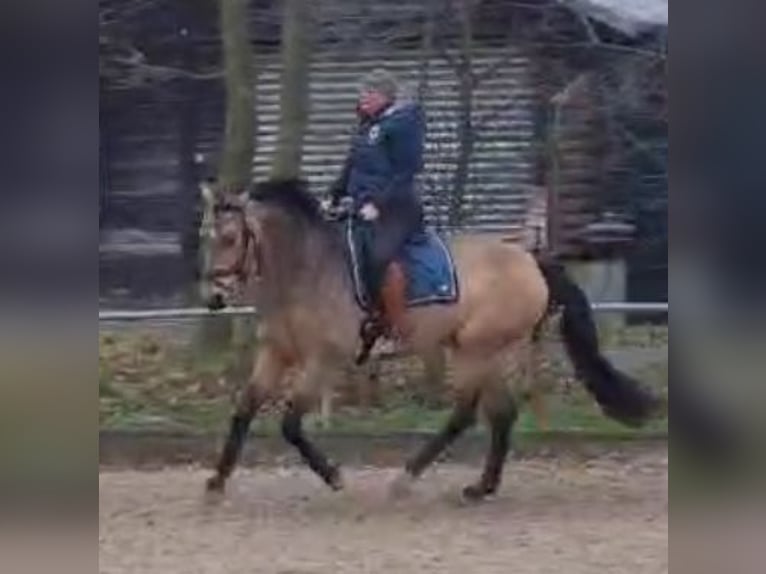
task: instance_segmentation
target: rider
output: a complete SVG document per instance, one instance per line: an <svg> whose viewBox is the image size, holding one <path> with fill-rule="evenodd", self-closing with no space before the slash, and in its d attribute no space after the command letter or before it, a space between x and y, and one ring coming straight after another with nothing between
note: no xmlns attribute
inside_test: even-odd
<svg viewBox="0 0 766 574"><path fill-rule="evenodd" d="M359 124L341 175L331 188L331 202L336 205L345 195L351 198L354 211L362 222L360 232L367 291L373 299L372 314L368 323L378 329L384 329L380 316L381 310L392 322L393 334L405 338L410 330L404 319L406 311L405 284L400 267L391 264L409 238L424 229L422 205L415 186L415 176L422 169L425 128L424 119L418 104L398 101L399 87L395 76L382 69L375 69L365 77L362 83L357 110L359 117Z"/></svg>

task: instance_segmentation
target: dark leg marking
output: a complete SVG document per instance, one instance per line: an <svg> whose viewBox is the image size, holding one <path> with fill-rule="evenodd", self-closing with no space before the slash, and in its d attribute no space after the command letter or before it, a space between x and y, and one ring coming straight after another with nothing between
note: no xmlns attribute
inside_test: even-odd
<svg viewBox="0 0 766 574"><path fill-rule="evenodd" d="M430 439L418 453L405 464L405 469L411 476L418 478L425 470L444 450L448 446L458 438L463 432L474 424L476 420L476 407L478 394L468 401L462 401L456 405L446 424L437 435Z"/></svg>
<svg viewBox="0 0 766 574"><path fill-rule="evenodd" d="M229 431L216 468L216 472L206 483L207 490L213 492L223 492L226 481L232 473L239 459L252 422L258 410L266 398L264 394L254 383L250 383L239 400L237 408L230 420Z"/></svg>
<svg viewBox="0 0 766 574"><path fill-rule="evenodd" d="M491 438L490 449L487 456L483 473L478 483L464 488L463 495L467 500L478 501L488 495L494 494L500 486L503 468L510 448L510 437L512 428L517 418L518 413L514 402L509 398L507 407L499 412L494 413L489 417Z"/></svg>
<svg viewBox="0 0 766 574"><path fill-rule="evenodd" d="M231 474L239 458L252 421L254 417L254 410L243 413L237 413L232 416L228 435L218 463L216 467L216 474L207 481L207 489L210 491L223 491L225 483Z"/></svg>
<svg viewBox="0 0 766 574"><path fill-rule="evenodd" d="M329 462L326 456L313 444L306 438L302 426L302 420L305 413L304 409L291 402L282 420L282 433L287 442L297 449L305 463L329 486L336 491L342 489L342 483L339 468Z"/></svg>

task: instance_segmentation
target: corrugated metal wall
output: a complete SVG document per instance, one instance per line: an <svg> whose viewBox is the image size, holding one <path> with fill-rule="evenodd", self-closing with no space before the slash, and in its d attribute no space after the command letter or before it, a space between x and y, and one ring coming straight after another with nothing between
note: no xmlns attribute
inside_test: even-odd
<svg viewBox="0 0 766 574"><path fill-rule="evenodd" d="M534 138L536 101L529 59L522 50L504 47L495 49L480 48L474 56L475 69L482 69L501 58L506 62L494 75L478 85L475 91L472 118L476 133L465 196L465 229L474 232L491 232L515 235L520 231L530 186L535 178ZM393 50L374 57L349 61L321 53L315 56L311 70L311 98L310 119L305 141L303 169L314 190L321 193L338 174L355 124L354 112L359 78L382 61L415 92L418 75L417 51ZM443 58L430 58L427 96L424 101L427 117L426 165L421 180L430 223L440 226L446 225L446 209L456 163L458 108L458 82L455 72ZM257 81L258 136L254 167L255 178L266 177L276 141L279 115L279 65L273 60L263 62Z"/></svg>

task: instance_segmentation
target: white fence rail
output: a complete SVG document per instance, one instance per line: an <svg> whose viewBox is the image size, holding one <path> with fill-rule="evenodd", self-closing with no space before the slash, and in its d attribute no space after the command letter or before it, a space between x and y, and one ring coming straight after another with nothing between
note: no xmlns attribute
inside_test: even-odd
<svg viewBox="0 0 766 574"><path fill-rule="evenodd" d="M182 319L209 316L232 316L257 315L257 309L253 307L232 307L217 311L211 311L203 307L195 307L191 308L159 309L131 310L99 310L99 321L145 321L157 319ZM591 304L592 308L596 313L645 313L664 314L669 312L669 304L665 302L604 302Z"/></svg>
<svg viewBox="0 0 766 574"><path fill-rule="evenodd" d="M191 308L159 309L131 310L99 310L99 321L141 321L157 319L179 319L194 318L208 316L234 316L257 315L257 309L254 307L232 307L223 309L219 311L211 311L203 307L195 307Z"/></svg>

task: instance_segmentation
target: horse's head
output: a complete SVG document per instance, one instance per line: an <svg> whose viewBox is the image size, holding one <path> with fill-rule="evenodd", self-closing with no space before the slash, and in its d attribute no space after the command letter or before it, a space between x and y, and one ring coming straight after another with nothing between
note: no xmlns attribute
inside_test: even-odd
<svg viewBox="0 0 766 574"><path fill-rule="evenodd" d="M318 260L325 260L326 253L320 252L326 242L317 241L326 236L327 225L319 203L308 191L303 181L294 179L273 179L256 184L245 193L236 193L223 191L215 192L210 188L204 188L206 211L206 225L210 259L207 266L210 291L208 306L212 309L219 309L242 295L249 281L256 280L259 287L258 296L264 296L271 301L284 296L291 287L302 285L299 273Z"/></svg>
<svg viewBox="0 0 766 574"><path fill-rule="evenodd" d="M247 197L247 192L237 193L230 191L215 191L206 185L202 189L205 205L205 220L202 224L206 231L209 251L206 269L209 292L207 304L211 310L219 310L240 297L246 284L260 273L260 254L258 221Z"/></svg>

